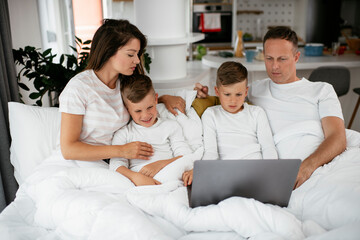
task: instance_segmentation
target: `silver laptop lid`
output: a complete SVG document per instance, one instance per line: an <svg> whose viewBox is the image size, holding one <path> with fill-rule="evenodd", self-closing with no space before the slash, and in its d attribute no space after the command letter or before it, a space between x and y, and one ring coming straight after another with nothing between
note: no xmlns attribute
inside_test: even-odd
<svg viewBox="0 0 360 240"><path fill-rule="evenodd" d="M189 195L189 203L191 207L204 206L211 204L215 204L227 198L234 196L239 196L249 198L253 198L264 203L269 203L278 205L283 207L287 206L294 186L299 167L301 163L301 159L262 160L255 160L199 160L194 163L193 181Z"/></svg>

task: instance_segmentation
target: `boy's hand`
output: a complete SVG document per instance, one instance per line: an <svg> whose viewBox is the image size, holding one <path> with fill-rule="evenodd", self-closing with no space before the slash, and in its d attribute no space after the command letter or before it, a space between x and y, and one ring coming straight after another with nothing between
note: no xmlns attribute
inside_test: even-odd
<svg viewBox="0 0 360 240"><path fill-rule="evenodd" d="M178 115L178 114L175 109L175 108L179 110L181 112L185 114L185 110L186 104L184 99L178 96L166 95L164 95L159 98L159 102L164 103L166 107L168 110L169 111L176 116Z"/></svg>
<svg viewBox="0 0 360 240"><path fill-rule="evenodd" d="M170 159L164 160L160 160L146 165L138 172L145 175L149 177L153 177L163 168L169 164L182 156L178 156Z"/></svg>
<svg viewBox="0 0 360 240"><path fill-rule="evenodd" d="M131 180L136 186L151 185L158 185L162 184L160 182L156 180L151 177L146 176L140 173L134 173L131 179Z"/></svg>
<svg viewBox="0 0 360 240"><path fill-rule="evenodd" d="M193 176L193 168L192 170L186 171L183 173L182 177L184 184L184 186L187 186L192 184Z"/></svg>
<svg viewBox="0 0 360 240"><path fill-rule="evenodd" d="M121 146L121 156L128 159L136 159L149 160L150 158L153 154L153 149L151 145L147 143L143 142L135 141L137 142L132 142L122 145Z"/></svg>
<svg viewBox="0 0 360 240"><path fill-rule="evenodd" d="M195 90L197 91L197 98L206 98L208 95L208 90L209 90L207 86L203 86L202 84L198 83L196 83L194 89Z"/></svg>

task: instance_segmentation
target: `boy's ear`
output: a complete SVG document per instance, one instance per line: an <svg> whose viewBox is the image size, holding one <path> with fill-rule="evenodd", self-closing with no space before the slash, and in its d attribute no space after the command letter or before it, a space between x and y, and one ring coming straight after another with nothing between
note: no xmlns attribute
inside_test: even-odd
<svg viewBox="0 0 360 240"><path fill-rule="evenodd" d="M158 103L158 93L155 93L155 101L157 105Z"/></svg>
<svg viewBox="0 0 360 240"><path fill-rule="evenodd" d="M245 97L249 94L248 93L249 87L246 88Z"/></svg>
<svg viewBox="0 0 360 240"><path fill-rule="evenodd" d="M220 97L219 96L219 91L216 85L214 88L216 96Z"/></svg>

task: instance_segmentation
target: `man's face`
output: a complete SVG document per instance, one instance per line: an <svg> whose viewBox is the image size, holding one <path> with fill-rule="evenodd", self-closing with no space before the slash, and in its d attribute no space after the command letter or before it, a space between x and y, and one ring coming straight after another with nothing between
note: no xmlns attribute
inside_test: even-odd
<svg viewBox="0 0 360 240"><path fill-rule="evenodd" d="M150 91L145 98L138 103L134 103L127 99L126 98L125 103L130 114L135 123L137 123L137 124L145 127L149 127L156 123L157 119L157 110L156 105L158 101L158 94L156 94L152 91Z"/></svg>
<svg viewBox="0 0 360 240"><path fill-rule="evenodd" d="M264 45L264 53L266 70L268 75L274 83L281 84L289 83L299 80L296 76L296 63L299 59L301 53L296 50L291 42L284 39L267 39Z"/></svg>
<svg viewBox="0 0 360 240"><path fill-rule="evenodd" d="M224 85L218 86L220 87L215 87L215 92L218 97L219 97L221 104L222 108L226 111L233 114L238 112L242 110L243 109L243 105L248 92L248 88L245 81L233 84L224 86Z"/></svg>

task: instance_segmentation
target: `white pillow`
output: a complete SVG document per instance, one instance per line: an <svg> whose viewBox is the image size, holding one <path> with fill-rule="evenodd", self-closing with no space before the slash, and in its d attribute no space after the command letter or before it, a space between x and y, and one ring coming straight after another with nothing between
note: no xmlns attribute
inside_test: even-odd
<svg viewBox="0 0 360 240"><path fill-rule="evenodd" d="M12 140L10 151L10 160L15 170L14 174L17 181L20 184L33 172L34 168L40 164L44 160L51 155L52 151L55 149L60 126L61 113L56 108L32 106L14 102L9 102L9 116L10 132Z"/></svg>

